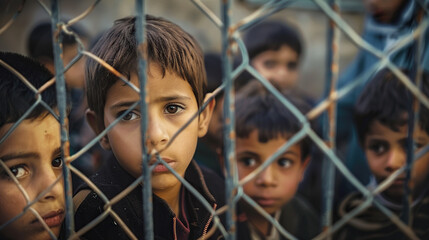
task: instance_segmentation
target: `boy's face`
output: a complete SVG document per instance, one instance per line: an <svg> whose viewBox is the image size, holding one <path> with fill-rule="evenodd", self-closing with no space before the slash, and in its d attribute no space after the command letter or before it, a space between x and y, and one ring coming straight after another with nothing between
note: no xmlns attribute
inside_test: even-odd
<svg viewBox="0 0 429 240"><path fill-rule="evenodd" d="M277 50L269 50L261 53L255 56L251 61L251 65L264 77L271 82L277 87L281 89L287 89L291 88L295 86L298 79L298 71L299 57L296 51L286 45L284 45Z"/></svg>
<svg viewBox="0 0 429 240"><path fill-rule="evenodd" d="M165 148L167 144L171 141L173 136L198 110L197 100L189 83L177 75L168 71L162 76L160 65L152 63L148 66L147 85L148 112L147 143L148 152L159 151ZM101 143L104 148L112 150L122 167L133 176L138 178L142 173L141 165L142 161L141 134L141 116L139 106L124 117L120 122L111 129ZM195 152L198 137L205 135L210 117L204 111L199 118L195 118L160 155L179 175L183 176ZM108 126L134 103L139 100L139 94L121 81L117 81L107 92L104 113L104 125ZM161 197L172 189L180 188L181 184L173 174L169 172L164 165L157 165L152 173L152 189L154 193ZM133 73L130 82L139 87L138 77Z"/></svg>
<svg viewBox="0 0 429 240"><path fill-rule="evenodd" d="M402 5L406 0L363 0L363 3L366 10L376 21L387 24L393 22L397 16L399 10Z"/></svg>
<svg viewBox="0 0 429 240"><path fill-rule="evenodd" d="M376 179L379 183L386 179L391 173L405 165L407 156L406 154L407 148L406 144L408 125L406 125L399 127L399 131L394 131L388 127L382 124L378 121L374 121L371 125L368 133L365 138L364 147L366 156L371 170ZM428 180L429 172L429 153L427 153L421 158L416 160L412 170L411 178L409 184L414 196L420 193L419 191ZM384 195L397 202L401 202L403 197L403 190L405 178L405 172L396 179L390 187L383 192ZM414 137L414 140L417 148L416 151L423 147L429 143L429 135L418 126L416 126Z"/></svg>
<svg viewBox="0 0 429 240"><path fill-rule="evenodd" d="M85 57L82 57L76 62L65 72L65 80L69 88L74 88L83 89L84 85L85 60ZM64 67L66 67L78 54L78 48L77 44L76 44L64 47L63 52L63 59Z"/></svg>
<svg viewBox="0 0 429 240"><path fill-rule="evenodd" d="M223 121L222 123L223 115L223 109L224 97L220 97L216 102L215 108L214 108L212 117L211 119L206 137L209 137L211 141L215 142L219 145L221 145L223 141L222 137L223 137L222 133L223 129Z"/></svg>
<svg viewBox="0 0 429 240"><path fill-rule="evenodd" d="M17 179L28 195L30 201L32 201L54 182L62 174L62 162L60 148L61 144L60 139L60 127L58 121L50 114L44 118L40 118L33 120L24 120L0 146L0 157ZM54 185L52 189L31 206L44 220L54 234L59 235L61 225L64 218L65 204L63 182L62 177L60 181ZM23 194L1 165L0 168L0 226L12 218L22 213L27 203ZM27 211L24 215L16 220L0 231L0 239L50 239L49 234L31 211ZM12 124L7 124L0 128L0 137L3 137Z"/></svg>
<svg viewBox="0 0 429 240"><path fill-rule="evenodd" d="M308 161L301 162L301 148L298 143L290 148L277 159L254 178L243 186L244 192L248 195L270 214L278 210L293 197L302 178ZM262 164L280 147L288 141L281 137L270 140L264 144L258 141L258 131L256 130L249 135L249 138L237 138L236 143L236 148L237 166L240 179L244 178Z"/></svg>

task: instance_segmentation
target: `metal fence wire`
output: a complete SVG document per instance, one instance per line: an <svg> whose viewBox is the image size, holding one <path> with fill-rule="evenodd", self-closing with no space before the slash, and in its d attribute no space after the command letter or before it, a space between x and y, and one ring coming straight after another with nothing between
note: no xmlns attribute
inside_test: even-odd
<svg viewBox="0 0 429 240"><path fill-rule="evenodd" d="M328 26L327 71L324 97L313 109L304 115L267 80L258 73L250 64L246 48L240 34L246 29L276 12L288 7L292 1L284 0L268 0L250 15L234 24L231 20L232 10L232 0L219 1L221 11L220 18L206 6L202 0L191 0L197 8L219 28L221 33L223 76L223 84L214 92L218 94L222 91L226 94L223 107L224 115L224 146L226 206L215 211L199 192L155 153L149 153L144 146L142 160L143 174L113 199L109 199L88 177L70 164L85 153L113 128L126 114L139 105L142 113L141 126L142 142L145 142L147 127L146 92L139 89L146 89L146 71L146 60L140 57L138 62L139 86L133 85L120 73L103 60L91 53L84 45L78 36L69 27L88 16L100 1L94 1L91 6L78 16L66 22L61 21L58 0L52 0L50 7L40 0L39 4L51 17L54 45L55 77L38 89L33 86L18 72L0 59L0 65L8 69L20 79L34 94L36 101L0 140L1 145L35 107L41 105L57 118L61 126L61 140L62 156L65 162L61 176L47 189L38 195L37 199L30 199L24 188L0 158L1 170L6 172L15 183L26 199L27 205L21 213L0 226L0 231L29 211L39 220L52 239L57 238L36 210L32 206L53 188L55 184L64 179L66 204L65 233L66 239L77 239L108 216L112 217L131 239L137 239L111 207L136 188L142 188L144 201L145 239L153 239L151 172L154 167L149 165L149 160L155 155L160 163L166 166L214 217L214 227L221 231L225 239L236 239L236 205L239 200L243 200L252 206L271 223L279 231L280 235L288 239L297 239L277 222L271 215L266 212L243 191L243 185L260 173L283 152L305 137L309 137L324 155L327 161L322 173L324 206L322 207L321 232L315 239L331 239L333 234L355 217L371 206L375 206L384 214L410 239L418 239L410 224L381 204L375 197L394 181L396 177L411 167L418 159L429 151L429 144L415 154L410 150L413 161L408 161L407 165L396 171L374 190L370 190L355 177L336 154L335 149L336 121L336 103L381 68L389 68L424 106L429 108L429 100L412 80L406 77L389 58L387 53L382 52L367 42L341 18L340 0L313 0L314 4L331 20ZM290 110L302 124L301 130L293 136L263 164L245 178L238 180L236 169L235 150L234 102L235 98L233 82L242 71L248 71L270 92L280 100L282 104ZM64 73L82 57L91 58L99 63L140 94L140 101L134 104L88 144L73 155L69 155L69 142L66 120L67 116L66 91ZM361 73L359 77L342 88L337 88L337 81L339 73L340 34L347 36L357 46L375 55L379 60L370 70ZM75 231L72 192L71 173L77 174L105 203L103 213L79 231ZM333 200L336 173L343 175L364 197L364 201L356 208L337 221L333 222ZM427 9L424 1L415 1L423 7L425 16L410 34L397 41L391 52L399 51L412 42L417 41L420 47L429 39L424 39L424 33L428 27ZM78 53L66 67L63 66L61 40L59 32L74 36L78 44ZM135 0L137 44L144 44L145 18L145 0ZM58 114L45 103L40 93L54 83L56 84L58 107ZM321 138L311 127L308 121L324 116L323 135ZM25 5L23 0L21 7L5 25L0 27L0 34L4 33L7 28L11 27ZM233 53L239 51L243 59L239 66L233 68ZM199 111L189 120L188 125L209 103L205 102ZM221 224L219 215L226 215L226 225ZM171 141L187 126L186 124L175 135ZM419 65L417 70L421 71L423 66ZM404 202L409 211L410 205Z"/></svg>

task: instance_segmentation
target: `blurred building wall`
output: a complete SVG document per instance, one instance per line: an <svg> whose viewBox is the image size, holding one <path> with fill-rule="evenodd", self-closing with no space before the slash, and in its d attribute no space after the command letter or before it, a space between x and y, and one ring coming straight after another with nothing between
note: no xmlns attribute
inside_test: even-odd
<svg viewBox="0 0 429 240"><path fill-rule="evenodd" d="M291 7L274 14L271 18L287 20L298 27L303 35L305 48L302 65L302 72L299 84L300 89L318 99L323 94L325 79L326 57L326 38L328 22L326 15L313 5L313 7L304 8L300 7ZM219 52L221 48L221 37L220 30L189 0L147 0L146 5L146 12L155 15L164 17L178 24L195 37L206 52ZM35 1L26 1L23 11L12 25L0 37L0 51L12 51L26 54L26 38L33 26L39 21L49 19L48 13ZM123 17L134 14L134 1L130 0L119 1L115 0L102 0L95 8L92 13L80 22L89 32L93 37L103 30L111 26L114 20ZM83 0L62 0L60 4L60 18L70 19L80 14L95 1ZM344 69L356 54L357 49L347 38L343 37L340 44L341 62L340 69ZM21 1L15 0L0 0L0 26L3 26L16 10ZM234 24L257 9L241 1L233 1L232 22ZM349 11L341 13L343 17L358 33L362 33L363 16L361 11ZM215 14L220 17L220 0L202 0ZM46 1L48 8L50 1Z"/></svg>

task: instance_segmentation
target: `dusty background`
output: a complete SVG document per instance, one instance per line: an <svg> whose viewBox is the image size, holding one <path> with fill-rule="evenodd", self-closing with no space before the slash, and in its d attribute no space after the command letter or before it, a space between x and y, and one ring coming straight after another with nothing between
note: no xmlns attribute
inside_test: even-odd
<svg viewBox="0 0 429 240"><path fill-rule="evenodd" d="M297 1L299 2L275 14L271 18L287 21L297 26L303 35L305 48L301 70L302 71L298 88L316 98L321 97L324 89L326 62L326 39L328 19L324 13L313 3L309 1ZM164 17L178 24L196 37L205 52L219 52L221 48L221 37L220 30L189 0L148 0L145 4L147 13ZM22 12L10 28L0 35L0 51L12 51L27 54L26 45L26 38L32 27L40 21L50 18L45 10L35 1L27 1ZM91 14L80 22L88 31L93 38L101 31L111 26L114 20L123 17L134 14L134 0L104 0L99 3ZM95 1L85 0L62 0L60 4L60 17L68 20L78 15ZM362 33L363 21L362 9L357 0L348 0L356 3L354 5L343 8L342 16L358 33ZM232 23L234 24L257 9L254 5L248 4L242 1L234 0L232 6ZM356 54L357 48L343 35L340 47L341 58L340 63L340 69L344 69ZM15 0L0 0L0 26L3 26L14 13L21 1ZM202 0L214 13L220 16L220 0ZM49 8L51 1L43 1Z"/></svg>

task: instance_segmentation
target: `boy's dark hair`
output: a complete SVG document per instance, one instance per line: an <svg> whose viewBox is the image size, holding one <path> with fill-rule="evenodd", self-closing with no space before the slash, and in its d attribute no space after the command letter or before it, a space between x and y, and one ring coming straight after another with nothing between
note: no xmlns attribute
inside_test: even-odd
<svg viewBox="0 0 429 240"><path fill-rule="evenodd" d="M53 53L52 31L51 22L47 21L43 21L36 25L31 31L28 38L27 43L28 52L29 56L35 59L42 60L49 60L53 61L54 58ZM75 37L71 35L61 32L62 40L62 44L64 48L77 44ZM69 27L70 30L76 33L79 37L88 38L87 32L82 28L77 25L74 25Z"/></svg>
<svg viewBox="0 0 429 240"><path fill-rule="evenodd" d="M240 138L247 138L254 130L258 130L258 140L263 143L276 138L281 137L288 139L302 129L303 125L295 116L292 112L287 109L284 105L257 80L252 80L237 93L235 108L236 126L236 135ZM283 92L283 96L287 99L303 114L307 113L312 108L304 100L295 95L290 92ZM311 140L306 136L300 143L303 162L308 155L311 149Z"/></svg>
<svg viewBox="0 0 429 240"><path fill-rule="evenodd" d="M259 23L249 29L245 34L243 40L246 46L249 56L249 60L261 53L270 50L276 50L280 49L283 45L287 45L297 53L299 59L301 55L302 49L302 42L300 34L297 29L294 28L290 25L284 22L276 21L266 21Z"/></svg>
<svg viewBox="0 0 429 240"><path fill-rule="evenodd" d="M399 80L397 76L387 69L383 69L375 75L371 81L367 84L359 97L354 110L354 119L359 138L360 143L363 143L372 123L377 120L384 125L395 131L398 131L398 127L408 124L408 110L412 107L414 96L403 83ZM429 134L429 110L422 104L420 104L420 110L418 122L421 128ZM429 79L427 74L424 74L422 80L422 93L429 97ZM413 80L408 73L404 71L405 74L413 81Z"/></svg>
<svg viewBox="0 0 429 240"><path fill-rule="evenodd" d="M146 15L146 24L145 28L146 46L138 48L144 49L147 56L148 63L155 63L160 65L163 75L167 71L171 71L186 80L190 85L197 100L198 106L202 106L206 90L207 84L202 51L194 38L177 25L165 19ZM113 27L106 31L91 51L96 55L107 62L117 70L129 78L133 73L137 73L137 48L135 32L135 16L116 20ZM98 125L103 126L104 108L107 91L118 79L115 75L92 59L88 57L85 75L87 84L86 88L89 108L93 110L98 117Z"/></svg>
<svg viewBox="0 0 429 240"><path fill-rule="evenodd" d="M204 64L206 72L207 82L207 92L210 93L217 89L222 83L222 60L220 54L216 53L208 53L204 55ZM225 91L221 91L220 93L215 96L216 101L223 97Z"/></svg>
<svg viewBox="0 0 429 240"><path fill-rule="evenodd" d="M0 127L8 123L14 123L33 105L36 100L36 94L19 79L16 75L0 64L0 100L1 104L0 111ZM16 70L22 75L37 89L38 89L54 76L49 71L38 62L30 58L15 53L5 52L0 52L0 59ZM42 100L48 104L51 108L55 108L57 105L57 99L55 85L52 85L41 93ZM47 113L47 109L39 104L25 119L35 119Z"/></svg>

